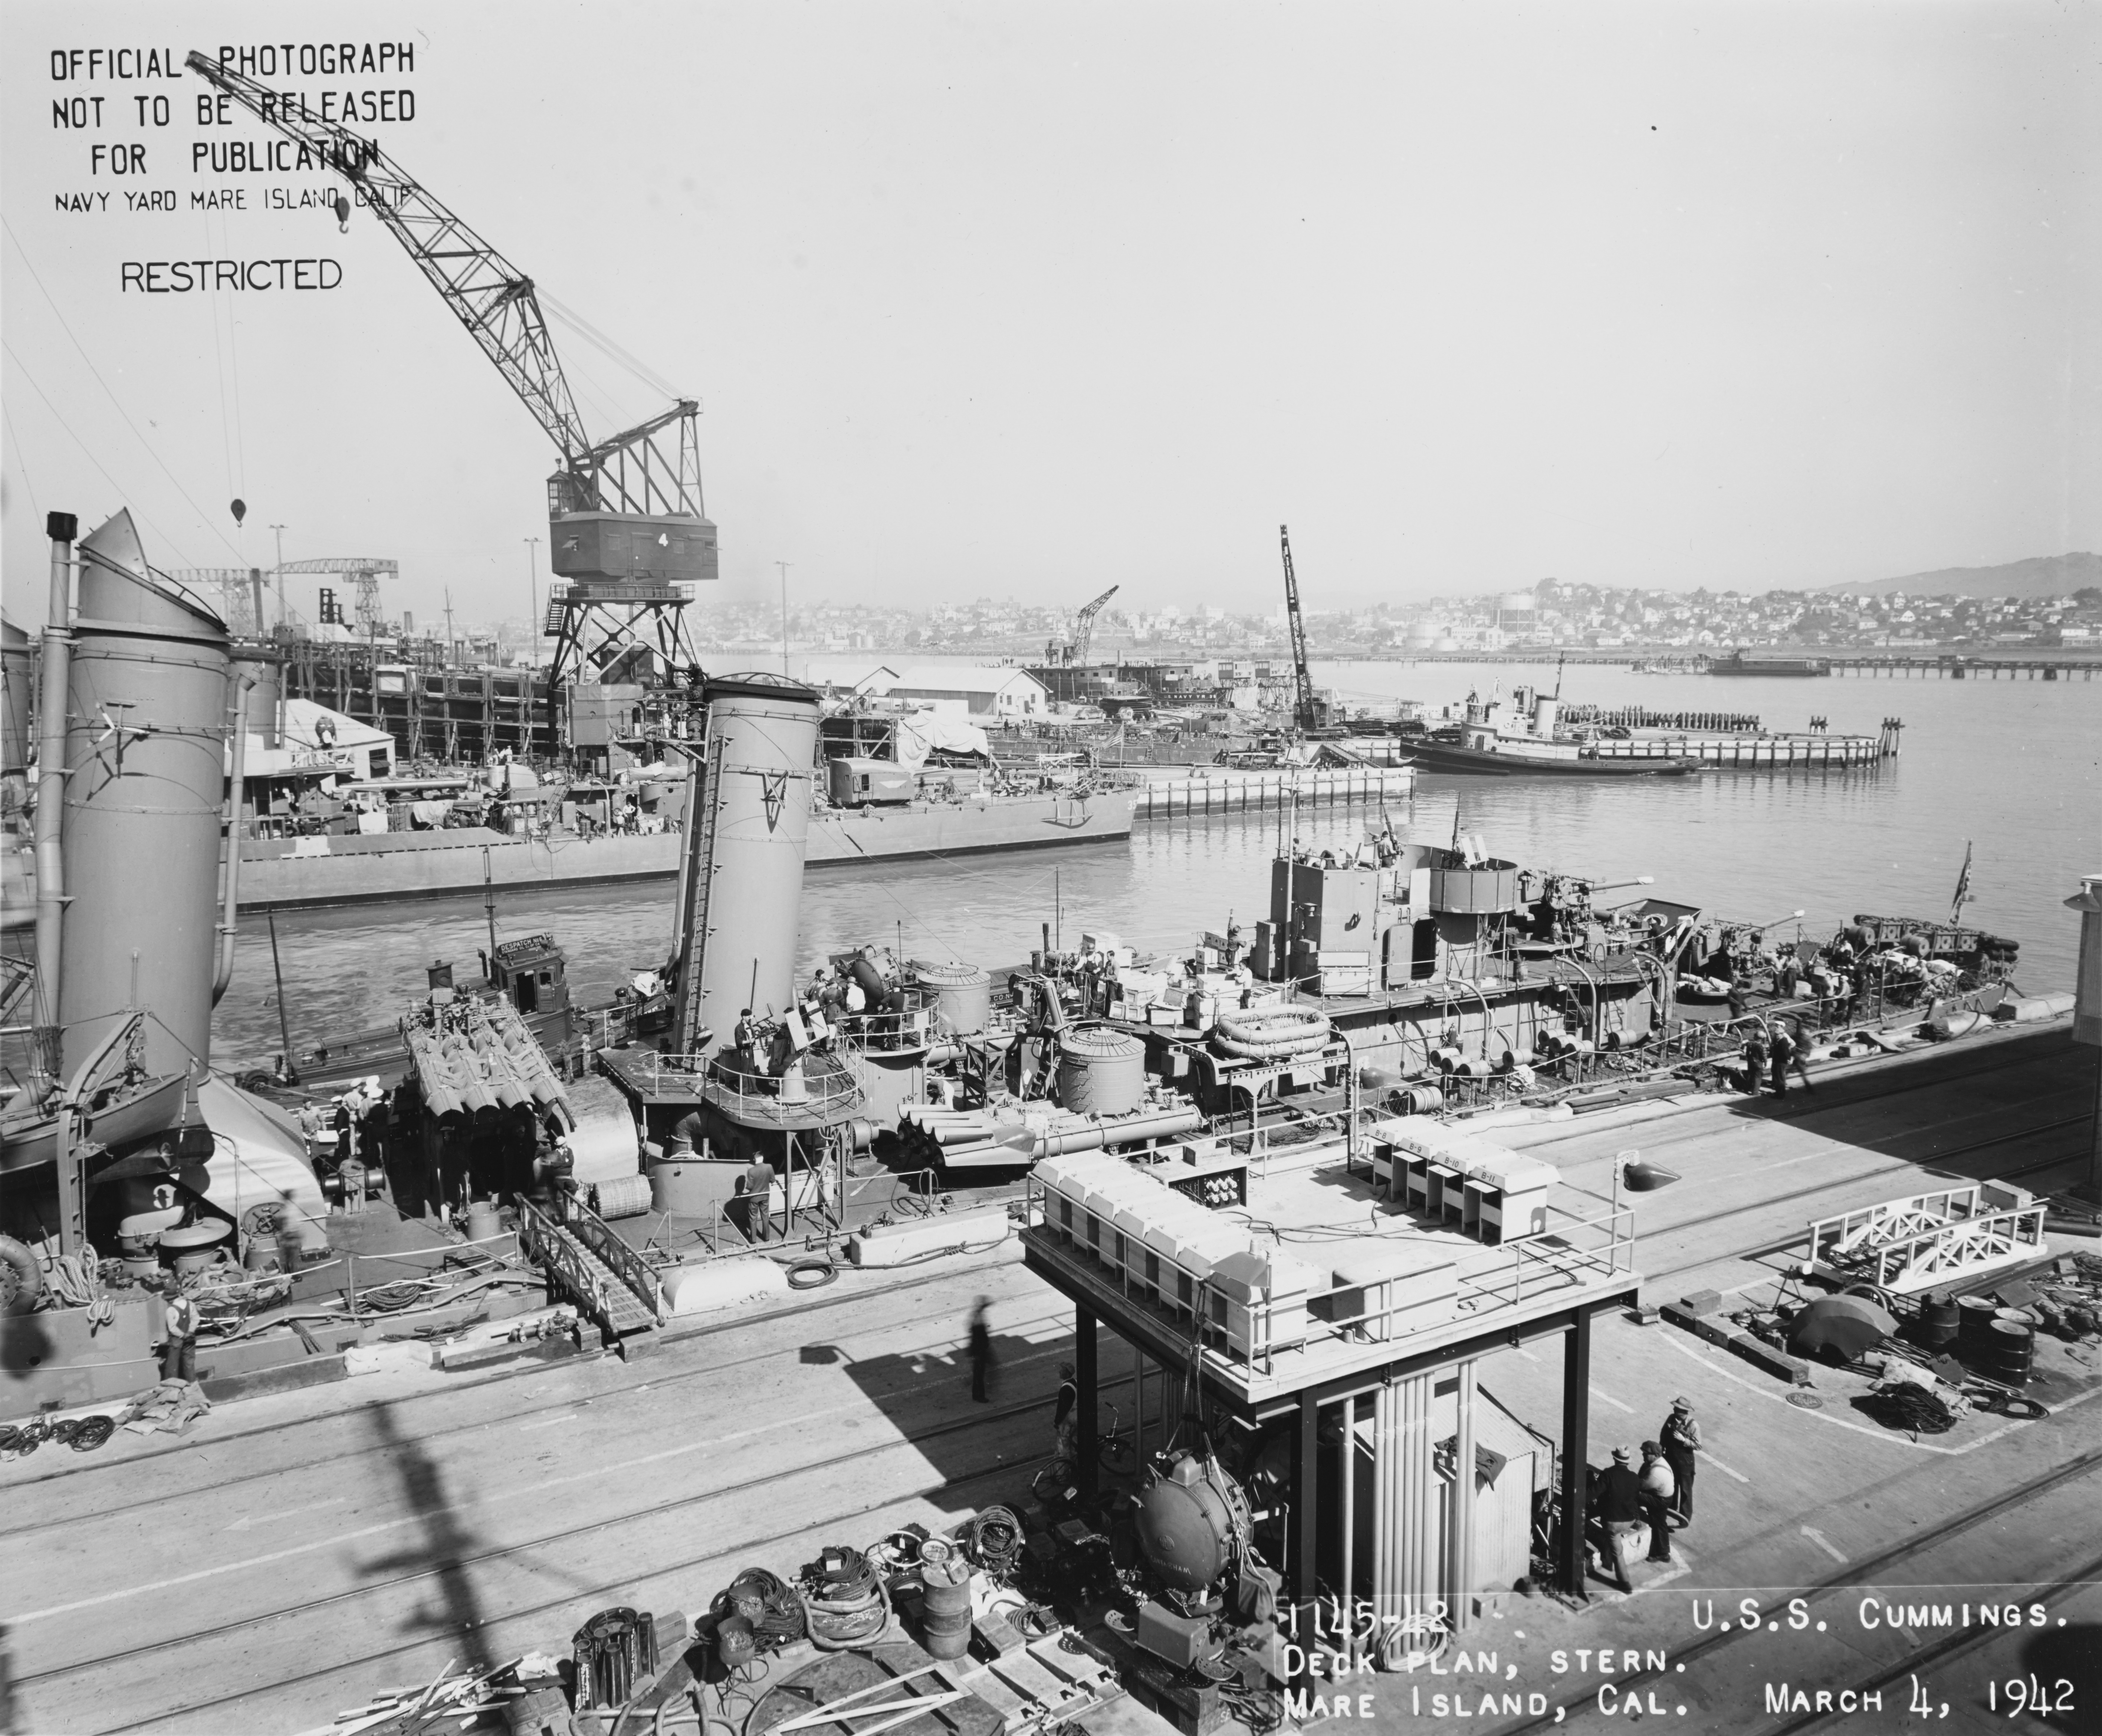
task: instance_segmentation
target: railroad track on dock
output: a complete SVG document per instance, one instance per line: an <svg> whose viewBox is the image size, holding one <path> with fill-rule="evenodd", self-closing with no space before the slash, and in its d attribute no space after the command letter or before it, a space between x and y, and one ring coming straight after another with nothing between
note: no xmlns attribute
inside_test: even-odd
<svg viewBox="0 0 2102 1736"><path fill-rule="evenodd" d="M1803 1114L1768 1114L1759 1118L1767 1121L1799 1122L1810 1114L1829 1113L1908 1093L1922 1092L2027 1064L2002 1061L1941 1074L1931 1081L1897 1082L1882 1089L1853 1092L1812 1105ZM1843 1064L1837 1069L1820 1069L1819 1076L1828 1086L1874 1081L1880 1074L1896 1070L1887 1064L1912 1056L1882 1054ZM1661 1113L1627 1126L1642 1127L1706 1109L1732 1098L1733 1093L1704 1091L1689 1079L1686 1100ZM1607 1130L1602 1127L1584 1127L1581 1116L1576 1127L1529 1141L1528 1149L1593 1136ZM1680 1140L1701 1136L1687 1134L1677 1136Z"/></svg>
<svg viewBox="0 0 2102 1736"><path fill-rule="evenodd" d="M1653 1240L1848 1187L1878 1176L1907 1171L1918 1173L1934 1163L2015 1140L2073 1127L2087 1127L2092 1118L2083 1115L1980 1140L1927 1159L1900 1159L1838 1179L1659 1226L1647 1233ZM2084 1155L2079 1149L1970 1179L1983 1181L2005 1180L2060 1167ZM1749 1257L1757 1249L1717 1255L1684 1265L1643 1273L1645 1282L1658 1281L1701 1269L1725 1259ZM1584 1189L1573 1189L1595 1199L1606 1198Z"/></svg>
<svg viewBox="0 0 2102 1736"><path fill-rule="evenodd" d="M1951 1538L2008 1517L2069 1482L2102 1471L2102 1448L2098 1446L1961 1513L1927 1534L1910 1538L1874 1557L1850 1563L1804 1588L1801 1595L1812 1604L1883 1578ZM1764 1631L1756 1627L1749 1630L1732 1625L1672 1652L1670 1669L1637 1671L1612 1680L1625 1697L1629 1690L1672 1680L1678 1672ZM1894 1666L1878 1667L1860 1686L1897 1679L1921 1660L1953 1652L1952 1637L1970 1641L1979 1636L1967 1633L1924 1643ZM1522 1733L1550 1728L1564 1720L1558 1712L1499 1727L1497 1736L1522 1736ZM2054 1600L2079 1588L2082 1581L2102 1570L2102 1562L2097 1561L2051 1589ZM1822 1714L1783 1727L1791 1732L1825 1720Z"/></svg>
<svg viewBox="0 0 2102 1736"><path fill-rule="evenodd" d="M636 1366L634 1376L593 1391L503 1411L500 1419L486 1419L415 1434L419 1444L477 1433L498 1419L507 1424L627 1395L645 1388L655 1392L764 1362L783 1353L778 1348L667 1373L660 1359ZM176 1455L211 1451L248 1438L282 1434L289 1428L317 1427L356 1415L354 1409L216 1434L211 1438L184 1442L152 1454L73 1462L70 1455L60 1468L38 1477L0 1482L0 1490L16 1496L18 1491L66 1479L132 1470ZM90 1517L95 1519L164 1507L168 1501L206 1492L217 1495L246 1485L266 1483L284 1474L285 1466L210 1478L197 1487L161 1491L152 1497L96 1507ZM866 1302L867 1292L846 1291L753 1319L741 1318L698 1330L681 1344L822 1309ZM300 1458L295 1468L302 1470L385 1455L397 1450L393 1442L376 1442L336 1452ZM537 1363L483 1377L480 1386L567 1371L568 1363ZM0 1543L78 1522L78 1515L0 1528ZM395 1408L459 1397L459 1389L441 1388L392 1400ZM936 1283L960 1275L954 1271L885 1289L881 1294ZM1062 1309L1019 1322L1023 1327L1046 1324L1062 1318Z"/></svg>
<svg viewBox="0 0 2102 1736"><path fill-rule="evenodd" d="M521 1542L452 1555L439 1561L250 1617L206 1627L69 1664L16 1675L11 1684L18 1692L300 1618L341 1610L359 1601L598 1533L765 1494L788 1477L841 1470L886 1453L1025 1418L1040 1419L1051 1395L1048 1391L1029 1400L940 1424L885 1442L791 1468L774 1467L745 1481L652 1504L631 1512L552 1530ZM357 1671L376 1670L391 1660L472 1642L481 1630L611 1597L641 1602L641 1588L671 1576L720 1566L727 1573L754 1555L894 1508L957 1494L1000 1479L1025 1482L1035 1459L1004 1455L930 1485L807 1519L789 1530L747 1538L657 1566L639 1574L630 1570L596 1583L572 1585L560 1596L510 1607L472 1628L465 1624L302 1672L277 1675L267 1684L153 1712L127 1722L96 1728L93 1736L109 1736L233 1706L260 1695ZM1106 1392L1130 1384L1129 1376L1102 1384Z"/></svg>

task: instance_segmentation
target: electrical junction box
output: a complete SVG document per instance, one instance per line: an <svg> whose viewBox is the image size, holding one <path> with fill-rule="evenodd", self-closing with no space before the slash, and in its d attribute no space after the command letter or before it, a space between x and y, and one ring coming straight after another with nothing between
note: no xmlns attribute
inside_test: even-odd
<svg viewBox="0 0 2102 1736"><path fill-rule="evenodd" d="M1216 1649L1211 1642L1209 1620L1178 1615L1159 1602L1150 1599L1139 1610L1136 1636L1138 1645L1182 1670L1190 1668Z"/></svg>

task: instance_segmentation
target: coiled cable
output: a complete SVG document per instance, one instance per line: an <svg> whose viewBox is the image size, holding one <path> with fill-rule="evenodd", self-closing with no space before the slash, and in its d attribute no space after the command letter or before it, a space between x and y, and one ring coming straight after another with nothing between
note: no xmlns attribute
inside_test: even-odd
<svg viewBox="0 0 2102 1736"><path fill-rule="evenodd" d="M884 1579L865 1553L848 1546L826 1549L816 1562L805 1566L800 1574L800 1592L809 1636L815 1647L827 1651L862 1648L874 1643L889 1628L891 1605Z"/></svg>
<svg viewBox="0 0 2102 1736"><path fill-rule="evenodd" d="M1005 1584L1009 1579L1024 1543L1024 1527L1012 1509L996 1504L985 1509L966 1523L963 1539L974 1562L997 1583Z"/></svg>
<svg viewBox="0 0 2102 1736"><path fill-rule="evenodd" d="M765 1568L749 1567L741 1570L725 1589L716 1595L711 1605L712 1613L720 1619L738 1615L748 1623L756 1644L761 1651L774 1650L804 1637L807 1626L804 1605L796 1589Z"/></svg>

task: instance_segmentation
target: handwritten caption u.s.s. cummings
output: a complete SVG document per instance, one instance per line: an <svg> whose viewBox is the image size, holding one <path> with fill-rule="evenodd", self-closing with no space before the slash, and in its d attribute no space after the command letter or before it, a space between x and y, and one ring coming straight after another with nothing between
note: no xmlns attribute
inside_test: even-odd
<svg viewBox="0 0 2102 1736"><path fill-rule="evenodd" d="M154 219L185 213L336 215L340 201L366 206L379 196L339 172L378 152L377 140L345 131L326 140L281 135L224 91L207 87L186 71L183 51L163 45L53 46L47 52L51 129L59 144L51 196L55 213L85 219ZM273 104L287 118L336 129L396 127L417 120L416 44L409 42L292 42L220 44L213 56L220 66L272 86ZM116 287L122 294L331 290L343 285L344 272L338 259L274 246L262 252L220 258L130 257L117 262Z"/></svg>

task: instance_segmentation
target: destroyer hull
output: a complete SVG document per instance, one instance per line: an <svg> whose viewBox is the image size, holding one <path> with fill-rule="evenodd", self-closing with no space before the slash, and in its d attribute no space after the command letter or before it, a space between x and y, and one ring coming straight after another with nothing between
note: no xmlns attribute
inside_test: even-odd
<svg viewBox="0 0 2102 1736"><path fill-rule="evenodd" d="M323 907L474 893L487 884L509 889L672 880L679 871L679 834L533 839L464 830L255 841L243 845L241 910ZM1089 796L824 813L810 820L805 865L809 868L1125 840L1132 830L1133 799L1126 791L1105 791Z"/></svg>

